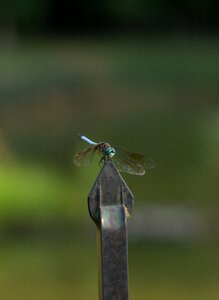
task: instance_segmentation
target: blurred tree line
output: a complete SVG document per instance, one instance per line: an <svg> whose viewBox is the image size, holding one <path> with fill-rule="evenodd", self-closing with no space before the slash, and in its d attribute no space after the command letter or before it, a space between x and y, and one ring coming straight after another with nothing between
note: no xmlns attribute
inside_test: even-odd
<svg viewBox="0 0 219 300"><path fill-rule="evenodd" d="M180 0L176 1L172 0L128 0L124 1L118 0L105 1L101 0L92 1L86 0L62 1L52 0L17 0L11 1L5 0L1 0L0 5L0 27L1 31L12 31L24 33L30 33L35 32L39 33L54 32L79 32L115 30L136 29L162 31L187 30L218 31L219 19L217 15L219 3L217 0Z"/></svg>

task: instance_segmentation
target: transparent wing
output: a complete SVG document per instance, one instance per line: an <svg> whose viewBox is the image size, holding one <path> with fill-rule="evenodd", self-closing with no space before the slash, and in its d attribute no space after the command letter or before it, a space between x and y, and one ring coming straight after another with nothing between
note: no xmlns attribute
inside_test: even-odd
<svg viewBox="0 0 219 300"><path fill-rule="evenodd" d="M92 161L95 150L95 147L91 146L93 147L90 147L78 153L74 156L74 164L78 166L88 165Z"/></svg>
<svg viewBox="0 0 219 300"><path fill-rule="evenodd" d="M149 159L144 159L146 158L142 155L137 153L130 152L124 148L116 147L116 153L114 157L113 158L114 163L116 167L119 171L131 174L138 175L144 175L145 173L145 169L149 169L154 167L154 165L153 161Z"/></svg>

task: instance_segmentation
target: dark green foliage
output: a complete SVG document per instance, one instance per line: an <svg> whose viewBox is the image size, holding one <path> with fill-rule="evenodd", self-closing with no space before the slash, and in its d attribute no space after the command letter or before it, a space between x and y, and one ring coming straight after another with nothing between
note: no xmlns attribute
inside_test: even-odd
<svg viewBox="0 0 219 300"><path fill-rule="evenodd" d="M37 31L43 33L46 31L60 31L64 32L87 31L102 31L119 29L162 30L168 30L175 31L175 29L210 29L216 30L219 24L216 12L218 11L218 1L214 0L204 0L200 1L194 0L188 1L176 1L170 0L166 1L158 0L153 0L103 1L104 0L90 1L86 0L66 1L62 2L58 1L43 0L23 1L18 0L11 2L3 0L0 5L0 26L4 29L11 29L22 32L28 32Z"/></svg>

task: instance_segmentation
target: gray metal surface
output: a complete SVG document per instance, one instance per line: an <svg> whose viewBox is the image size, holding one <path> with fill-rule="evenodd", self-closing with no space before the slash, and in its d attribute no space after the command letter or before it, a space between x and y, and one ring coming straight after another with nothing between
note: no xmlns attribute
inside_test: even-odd
<svg viewBox="0 0 219 300"><path fill-rule="evenodd" d="M111 161L106 161L88 197L88 204L90 216L97 225L97 234L99 269L99 300L128 300L128 268L127 245L127 229L126 220L128 215L131 215L133 207L133 196L123 179L116 169Z"/></svg>

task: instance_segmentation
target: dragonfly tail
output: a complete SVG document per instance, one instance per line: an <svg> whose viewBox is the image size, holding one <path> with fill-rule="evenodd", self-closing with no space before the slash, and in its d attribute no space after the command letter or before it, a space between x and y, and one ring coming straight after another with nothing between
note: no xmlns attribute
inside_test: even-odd
<svg viewBox="0 0 219 300"><path fill-rule="evenodd" d="M83 140L90 144L91 145L98 145L96 144L98 143L94 142L83 135L81 134L79 134L79 137Z"/></svg>

